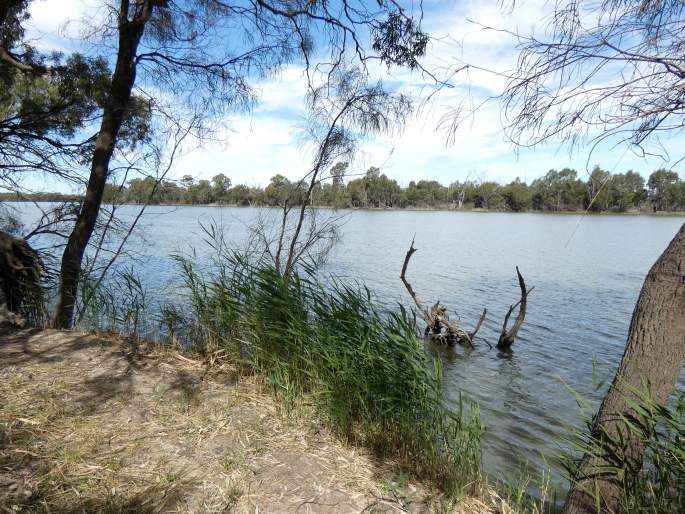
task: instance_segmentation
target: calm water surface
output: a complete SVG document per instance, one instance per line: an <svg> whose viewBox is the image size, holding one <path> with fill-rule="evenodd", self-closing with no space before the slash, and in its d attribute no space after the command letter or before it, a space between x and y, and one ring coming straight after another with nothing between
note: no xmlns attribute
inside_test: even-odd
<svg viewBox="0 0 685 514"><path fill-rule="evenodd" d="M511 353L501 353L479 340L474 350L441 351L444 363L444 388L447 401L457 406L460 393L479 402L486 428L483 444L485 469L498 476L511 478L527 462L531 469L540 469L546 460L552 467L568 425L579 425L578 409L567 385L598 401L592 390L592 365L596 358L602 375L609 376L622 355L631 314L646 272L683 223L684 217L616 216L594 216L452 212L358 211L349 213L342 231L342 241L333 251L326 272L365 283L386 306L412 303L399 278L403 258L415 233L417 251L408 270L409 279L420 297L429 305L439 299L457 313L466 329L473 327L484 306L489 314L479 335L494 345L507 307L520 297L514 266L519 265L528 285L536 287L530 298L526 320ZM247 208L189 207L150 207L141 224L143 237L131 242L138 258L136 266L151 291L179 284L178 274L170 254L194 248L200 258L208 254L200 224L215 221L222 225L229 241L244 242L246 225L259 211ZM36 218L35 208L24 205L26 223ZM134 207L123 208L131 216ZM562 483L556 471L555 482Z"/></svg>

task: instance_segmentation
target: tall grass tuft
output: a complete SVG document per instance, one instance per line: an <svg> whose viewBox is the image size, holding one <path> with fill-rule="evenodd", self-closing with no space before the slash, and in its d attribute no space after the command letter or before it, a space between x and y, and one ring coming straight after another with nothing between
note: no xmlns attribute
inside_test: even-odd
<svg viewBox="0 0 685 514"><path fill-rule="evenodd" d="M430 361L418 338L414 317L401 307L396 313L378 312L369 290L335 282L324 287L316 279L312 270L307 269L285 281L273 267L251 265L238 254L217 263L216 269L205 275L200 274L190 261L179 257L192 311L184 322L186 335L209 346L219 346L240 357L284 403L305 402L313 406L318 414L340 436L373 449L380 456L393 458L401 467L433 481L452 496L474 492L480 481L480 437L482 432L477 405L471 404L452 413L443 406L440 393L442 368L439 360Z"/></svg>
<svg viewBox="0 0 685 514"><path fill-rule="evenodd" d="M605 479L611 480L620 488L620 511L629 514L653 514L685 512L685 391L677 390L668 406L658 405L652 398L648 385L638 388L624 383L626 399L632 412L620 415L615 433L609 433L605 430L592 433L592 418L586 418L587 431L572 431L569 438L570 452L564 455L563 464L570 477L575 476L578 466L577 455L588 455L602 459L607 464L601 468ZM635 460L632 443L636 436L645 449L643 460ZM586 400L577 395L581 405L587 406Z"/></svg>
<svg viewBox="0 0 685 514"><path fill-rule="evenodd" d="M123 335L141 338L150 338L153 333L156 324L150 317L150 303L147 291L140 277L131 269L115 270L107 281L97 282L85 278L81 280L76 307L76 326L81 329L102 332L115 332Z"/></svg>

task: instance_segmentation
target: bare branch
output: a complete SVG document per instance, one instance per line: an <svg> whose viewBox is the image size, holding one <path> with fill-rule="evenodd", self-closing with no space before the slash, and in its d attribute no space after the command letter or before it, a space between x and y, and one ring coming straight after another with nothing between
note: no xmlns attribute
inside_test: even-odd
<svg viewBox="0 0 685 514"><path fill-rule="evenodd" d="M521 294L520 300L511 306L505 316L500 336L496 347L501 350L509 349L515 341L516 336L524 321L526 313L527 301L527 296L533 291L534 286L529 289L526 289L525 281L517 265L516 270L518 278ZM515 322L511 329L507 331L507 326L510 316L517 307L519 307L519 311Z"/></svg>
<svg viewBox="0 0 685 514"><path fill-rule="evenodd" d="M472 337L453 322L449 318L446 306L442 305L439 300L430 310L429 312L425 305L418 297L410 284L406 278L406 273L411 256L418 250L414 247L414 240L413 238L410 247L405 256L400 277L416 306L427 325L425 332L426 336L430 334L433 339L442 343L454 344L456 342L469 346L473 346Z"/></svg>
<svg viewBox="0 0 685 514"><path fill-rule="evenodd" d="M487 310L488 309L484 308L482 314L477 323L473 331L469 332L469 337L471 341L473 341L487 315Z"/></svg>
<svg viewBox="0 0 685 514"><path fill-rule="evenodd" d="M420 314L429 327L433 324L433 319L425 305L417 296L411 285L406 278L406 271L410 260L412 256L417 250L414 246L414 240L413 238L410 247L405 256L400 277L408 292L412 298Z"/></svg>

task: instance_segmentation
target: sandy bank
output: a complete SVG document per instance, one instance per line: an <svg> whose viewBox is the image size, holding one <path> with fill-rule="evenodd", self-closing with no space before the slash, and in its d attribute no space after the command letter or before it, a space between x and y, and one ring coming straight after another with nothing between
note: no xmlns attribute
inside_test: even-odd
<svg viewBox="0 0 685 514"><path fill-rule="evenodd" d="M446 508L440 498L359 449L343 444L313 420L284 412L270 396L261 391L253 377L240 376L226 364L205 361L158 348L141 349L122 341L73 332L28 330L12 331L0 331L0 510L38 512L373 512L432 512ZM447 510L454 512L491 512L477 500L467 500Z"/></svg>

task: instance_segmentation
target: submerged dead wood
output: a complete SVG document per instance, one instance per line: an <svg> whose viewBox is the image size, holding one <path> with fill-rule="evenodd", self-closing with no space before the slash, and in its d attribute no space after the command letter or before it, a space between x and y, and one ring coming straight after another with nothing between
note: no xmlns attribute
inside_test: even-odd
<svg viewBox="0 0 685 514"><path fill-rule="evenodd" d="M484 309L473 331L467 332L459 327L458 323L450 321L447 307L438 300L429 310L420 299L407 279L406 274L411 257L417 250L414 246L413 238L410 247L406 253L400 277L417 308L419 314L426 324L424 335L438 342L451 345L458 343L466 346L473 347L473 342L487 315L487 309ZM527 297L534 288L527 289L522 275L517 266L516 270L521 290L521 298L516 304L511 305L505 317L501 333L496 347L501 350L510 348L514 341L519 330L523 324L525 318L527 303ZM519 310L516 320L510 330L506 329L512 313L519 306Z"/></svg>
<svg viewBox="0 0 685 514"><path fill-rule="evenodd" d="M505 316L500 336L496 347L501 350L509 349L515 341L516 336L524 321L526 312L527 302L527 297L534 288L526 289L525 281L517 265L516 269L521 293L521 297L519 301L511 306ZM519 310L516 320L510 330L507 330L507 326L510 316L518 306Z"/></svg>
<svg viewBox="0 0 685 514"><path fill-rule="evenodd" d="M480 327L486 314L486 309L483 313L474 330L469 333L460 328L457 323L450 320L447 307L438 300L429 311L426 306L418 297L406 277L407 268L411 257L417 250L414 246L414 240L412 240L410 247L405 256L400 277L413 300L422 318L426 323L425 336L441 343L453 345L457 343L469 346L473 346L473 339Z"/></svg>
<svg viewBox="0 0 685 514"><path fill-rule="evenodd" d="M487 313L487 309L485 308L484 308L480 318L475 327L473 331L469 332L469 338L470 338L472 342L486 317Z"/></svg>

